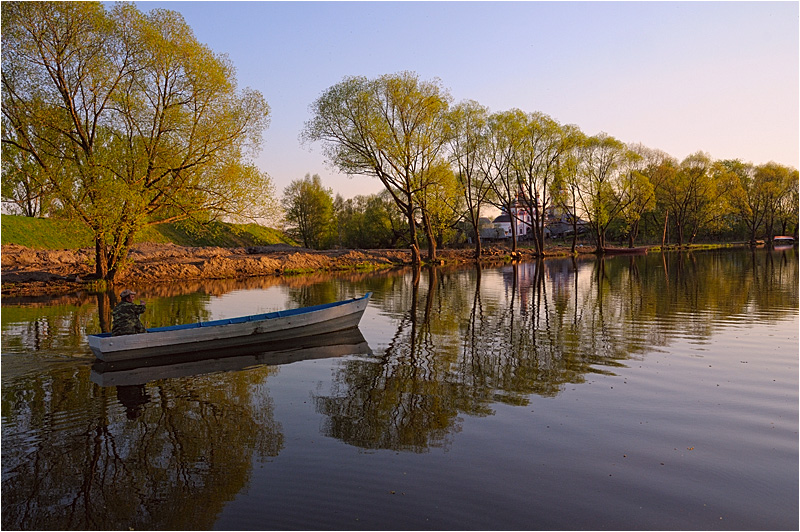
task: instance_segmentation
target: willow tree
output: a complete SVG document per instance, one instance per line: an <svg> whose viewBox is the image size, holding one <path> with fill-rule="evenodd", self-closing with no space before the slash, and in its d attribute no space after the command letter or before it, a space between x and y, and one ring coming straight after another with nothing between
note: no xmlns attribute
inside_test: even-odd
<svg viewBox="0 0 800 532"><path fill-rule="evenodd" d="M434 238L436 248L441 248L450 243L454 243L457 236L457 225L463 219L465 207L459 184L452 167L444 160L439 160L439 164L431 167L427 173L426 186L417 194L423 225L425 229L427 239Z"/></svg>
<svg viewBox="0 0 800 532"><path fill-rule="evenodd" d="M480 159L480 170L488 176L494 205L509 216L511 227L511 235L512 253L517 251L517 211L520 188L519 176L514 167L514 162L520 155L521 146L523 141L526 116L519 108L508 111L493 113L488 117L486 138Z"/></svg>
<svg viewBox="0 0 800 532"><path fill-rule="evenodd" d="M772 247L775 226L781 219L781 210L787 210L796 213L796 206L792 206L788 209L784 206L788 203L784 199L793 197L792 188L796 188L798 181L798 170L772 162L756 166L755 173L755 178L760 184L765 204L765 238L768 246Z"/></svg>
<svg viewBox="0 0 800 532"><path fill-rule="evenodd" d="M625 193L629 201L623 212L623 218L626 230L628 234L629 247L633 248L638 235L641 221L645 218L645 213L651 212L655 214L657 193L667 175L665 172L659 171L664 163L671 159L668 154L660 150L649 148L640 143L628 144L628 149L635 155L631 160L626 178L628 182Z"/></svg>
<svg viewBox="0 0 800 532"><path fill-rule="evenodd" d="M250 90L237 91L234 68L226 56L215 54L197 40L179 13L158 9L144 15L129 3L117 3L108 11L99 2L7 2L2 4L2 45L5 52L2 73L3 155L13 152L18 159L40 169L31 176L47 185L54 202L66 213L94 231L97 277L112 281L123 265L135 235L143 226L197 216L205 217L261 215L272 195L270 179L249 162L268 123L269 108L260 93Z"/></svg>
<svg viewBox="0 0 800 532"><path fill-rule="evenodd" d="M798 234L798 211L800 208L800 175L797 169L790 167L784 167L787 172L784 185L786 189L786 193L782 195L776 205L777 206L775 220L776 224L781 226L779 230L782 235L792 234L797 240ZM794 228L791 232L789 230L793 224Z"/></svg>
<svg viewBox="0 0 800 532"><path fill-rule="evenodd" d="M349 77L329 88L311 105L312 119L306 122L301 138L306 142L322 142L324 152L329 161L341 171L349 175L364 175L378 178L389 192L406 219L408 224L412 262L417 265L420 261L417 227L418 214L424 224L427 218L419 201L419 195L431 184L431 180L440 167L442 154L446 139L445 116L451 98L438 80L422 81L414 72L403 72L372 79L361 77ZM435 240L432 229L426 224L428 235L428 259L435 259Z"/></svg>
<svg viewBox="0 0 800 532"><path fill-rule="evenodd" d="M727 173L726 179L731 179L734 183L730 193L730 202L734 215L746 226L750 244L755 246L757 234L764 222L767 210L767 200L765 196L761 181L755 178L755 166L737 159L717 161L713 165L713 171L718 177Z"/></svg>
<svg viewBox="0 0 800 532"><path fill-rule="evenodd" d="M556 180L560 162L572 144L571 129L562 127L556 120L542 113L529 113L526 118L518 157L512 161L518 177L522 201L531 217L533 239L537 253L542 255L544 251L544 232L546 221L546 212L555 202L550 193Z"/></svg>
<svg viewBox="0 0 800 532"><path fill-rule="evenodd" d="M587 139L586 135L575 125L564 125L562 129L565 146L556 162L556 173L551 185L551 195L553 203L565 211L572 226L572 236L571 249L572 255L576 253L578 235L579 231L578 200L582 174L582 162L581 158L583 146Z"/></svg>
<svg viewBox="0 0 800 532"><path fill-rule="evenodd" d="M448 113L448 126L450 134L448 138L450 158L463 199L467 218L475 235L475 258L480 259L482 252L482 246L480 234L480 222L481 210L490 198L491 190L489 175L480 169L480 157L486 141L486 131L489 113L487 108L474 101L470 100L459 103Z"/></svg>
<svg viewBox="0 0 800 532"><path fill-rule="evenodd" d="M674 226L678 245L682 245L687 241L692 244L700 229L710 229L714 223L720 224L728 209L723 206L727 201L729 187L726 183L732 183L732 179L726 178L726 182L721 182L717 180L725 174L712 174L712 159L707 153L697 152L686 157L679 165L672 179L666 180L661 187L662 202L668 210Z"/></svg>
<svg viewBox="0 0 800 532"><path fill-rule="evenodd" d="M621 217L636 195L631 193L630 189L632 182L629 178L631 164L638 156L629 150L624 143L604 133L587 138L581 147L581 164L582 168L578 190L578 197L580 208L585 214L595 239L598 253L604 253L606 246L606 234L610 225Z"/></svg>

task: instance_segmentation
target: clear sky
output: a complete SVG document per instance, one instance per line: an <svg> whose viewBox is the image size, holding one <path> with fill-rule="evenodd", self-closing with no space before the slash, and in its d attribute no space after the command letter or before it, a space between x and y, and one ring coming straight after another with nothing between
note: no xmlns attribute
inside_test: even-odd
<svg viewBox="0 0 800 532"><path fill-rule="evenodd" d="M279 194L293 180L317 172L325 185L345 197L381 191L378 179L342 176L324 162L319 145L301 146L298 136L309 116L309 105L327 88L354 74L371 78L409 69L424 79L440 78L456 102L472 98L495 112L514 108L545 113L563 124L575 124L586 134L605 132L623 141L660 149L680 160L697 151L706 151L715 159L736 158L759 164L771 161L799 168L799 2L188 2L136 2L142 11L163 7L181 12L199 40L218 53L227 53L236 67L238 84L259 90L271 106L271 121L257 165L272 176Z"/></svg>

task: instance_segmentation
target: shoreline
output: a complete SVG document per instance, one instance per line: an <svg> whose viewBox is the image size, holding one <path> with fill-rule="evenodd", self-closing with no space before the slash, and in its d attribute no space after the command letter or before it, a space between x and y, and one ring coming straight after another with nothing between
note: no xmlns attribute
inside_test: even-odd
<svg viewBox="0 0 800 532"><path fill-rule="evenodd" d="M411 265L411 251L406 249L380 249L376 250L340 249L319 251L285 245L277 245L242 248L187 247L170 244L143 243L133 246L128 257L129 263L116 281L115 285L218 279L234 279L265 276L283 276L354 271L359 272L398 268ZM97 289L98 284L92 278L94 271L94 250L90 248L71 250L37 250L18 245L2 245L2 297L53 295L57 296L79 291ZM514 255L508 248L493 245L485 247L480 262L485 265L500 264L514 260L532 260L537 257L532 249L519 248ZM437 250L436 266L475 263L473 248ZM571 256L570 247L559 247L546 250L545 258ZM594 253L594 247L582 246L578 253L582 255Z"/></svg>
<svg viewBox="0 0 800 532"><path fill-rule="evenodd" d="M369 272L411 266L411 252L407 249L337 249L320 251L286 245L229 248L213 247L188 247L171 244L140 243L130 249L127 266L116 281L115 286L207 280L226 280L259 277L276 277L326 273ZM2 297L59 296L83 291L98 292L106 291L105 283L94 281L94 252L93 248L52 250L33 249L14 244L2 245L0 285ZM521 247L514 253L503 245L492 244L485 246L479 263L485 266L498 265L518 260L525 261L539 259L533 249ZM437 250L435 265L445 266L475 264L474 248ZM569 245L546 247L543 259L573 256ZM712 244L698 244L684 247L668 246L664 250L703 249L742 246L742 243ZM595 256L594 245L580 245L576 250L576 256ZM610 256L623 255L632 252L621 246L609 251ZM661 246L638 246L638 252L661 251ZM423 261L426 254L422 249Z"/></svg>

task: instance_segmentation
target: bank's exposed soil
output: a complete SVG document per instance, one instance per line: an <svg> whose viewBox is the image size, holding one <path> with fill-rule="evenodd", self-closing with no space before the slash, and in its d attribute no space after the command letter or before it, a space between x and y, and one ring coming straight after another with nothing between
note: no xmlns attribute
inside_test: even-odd
<svg viewBox="0 0 800 532"><path fill-rule="evenodd" d="M409 250L334 250L318 251L282 245L245 248L185 247L172 244L140 244L133 247L129 255L128 264L118 279L118 284L168 282L203 279L228 279L325 271L367 270L396 267L411 264L411 255ZM86 288L94 271L94 249L66 250L36 250L17 245L3 245L2 250L2 295L8 296L55 294L68 293ZM472 249L454 250L437 250L439 260L448 264L474 261ZM501 261L511 258L507 248L491 247L485 250L483 261ZM531 250L521 249L515 258L534 258ZM567 250L561 249L548 252L554 254L564 254Z"/></svg>

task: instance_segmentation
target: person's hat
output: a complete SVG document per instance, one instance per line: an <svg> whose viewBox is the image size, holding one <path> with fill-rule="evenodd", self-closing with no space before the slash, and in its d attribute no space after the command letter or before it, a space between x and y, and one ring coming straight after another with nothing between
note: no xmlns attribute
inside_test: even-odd
<svg viewBox="0 0 800 532"><path fill-rule="evenodd" d="M129 296L133 296L137 294L131 290L127 289L125 289L120 293L120 297L124 299L125 298Z"/></svg>

